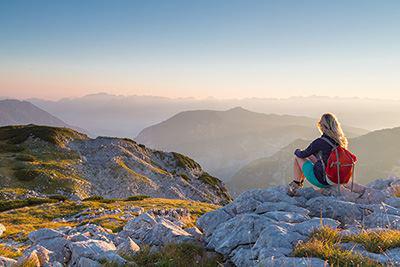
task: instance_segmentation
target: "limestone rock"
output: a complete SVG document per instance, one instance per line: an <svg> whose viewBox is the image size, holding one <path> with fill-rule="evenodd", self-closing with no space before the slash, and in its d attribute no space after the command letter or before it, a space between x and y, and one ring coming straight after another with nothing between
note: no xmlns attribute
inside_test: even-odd
<svg viewBox="0 0 400 267"><path fill-rule="evenodd" d="M0 266L3 267L14 267L17 263L17 261L13 259L8 258L1 256L0 257Z"/></svg>
<svg viewBox="0 0 400 267"><path fill-rule="evenodd" d="M117 254L121 256L133 256L137 254L140 250L140 248L132 239L128 237L128 239L124 242L120 244L117 248Z"/></svg>

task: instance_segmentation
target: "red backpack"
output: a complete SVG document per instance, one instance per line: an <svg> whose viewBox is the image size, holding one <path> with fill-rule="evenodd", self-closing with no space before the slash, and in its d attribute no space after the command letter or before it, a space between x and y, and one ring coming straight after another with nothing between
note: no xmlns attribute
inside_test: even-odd
<svg viewBox="0 0 400 267"><path fill-rule="evenodd" d="M324 166L328 184L338 184L340 189L340 184L347 184L354 175L355 164L357 161L357 157L352 153L348 150L340 146L334 145L328 138L322 137L323 140L333 147L333 148L327 162L327 166ZM352 180L352 186L353 184L353 179ZM323 159L322 162L324 164Z"/></svg>

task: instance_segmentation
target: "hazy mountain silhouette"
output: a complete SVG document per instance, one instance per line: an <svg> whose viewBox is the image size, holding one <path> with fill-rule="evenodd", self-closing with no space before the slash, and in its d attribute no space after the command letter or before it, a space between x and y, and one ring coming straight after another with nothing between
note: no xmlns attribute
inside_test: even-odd
<svg viewBox="0 0 400 267"><path fill-rule="evenodd" d="M365 135L349 139L350 150L356 154L359 160L356 166L356 180L361 183L367 183L377 178L385 178L393 176L400 176L400 143L397 141L400 140L400 127L398 128L386 129L371 132ZM286 184L292 179L293 159L293 151L297 148L305 148L311 141L297 140L270 157L261 158L251 162L238 171L229 182L228 186L236 193L244 191L251 188L260 188L282 184Z"/></svg>
<svg viewBox="0 0 400 267"><path fill-rule="evenodd" d="M315 126L316 119L306 117L257 113L238 107L224 111L204 110L188 111L182 112L161 123L154 125L143 130L136 139L139 142L158 149L181 152L190 156L199 162L209 171L222 179L227 180L241 167L253 160L262 157L269 156L278 151L283 147L299 137L306 138L311 138L319 134ZM361 129L344 127L350 136L357 136L368 132Z"/></svg>
<svg viewBox="0 0 400 267"><path fill-rule="evenodd" d="M60 119L41 109L31 103L27 101L23 101L8 99L6 100L0 100L0 126L11 125L15 125L32 124L53 126L64 127L72 127Z"/></svg>
<svg viewBox="0 0 400 267"><path fill-rule="evenodd" d="M49 101L37 99L29 99L32 103L71 124L85 128L95 135L110 135L124 137L134 137L144 128L163 121L180 112L187 110L225 110L238 106L257 112L266 113L284 114L316 118L327 111L335 113L344 124L371 130L400 126L400 102L396 100L384 100L357 98L323 97L318 96L302 97L293 97L280 99L268 98L222 99L208 98L204 99L184 98L171 98L152 96L119 96L101 93L77 98L63 99L56 101Z"/></svg>

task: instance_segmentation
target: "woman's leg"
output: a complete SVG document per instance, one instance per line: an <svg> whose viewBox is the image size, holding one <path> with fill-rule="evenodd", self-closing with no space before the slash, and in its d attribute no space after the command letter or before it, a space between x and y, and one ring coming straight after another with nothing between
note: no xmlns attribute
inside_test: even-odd
<svg viewBox="0 0 400 267"><path fill-rule="evenodd" d="M307 160L302 158L296 157L295 156L294 163L294 180L298 182L303 182L305 178L303 173L302 171L302 167L303 165L306 161Z"/></svg>

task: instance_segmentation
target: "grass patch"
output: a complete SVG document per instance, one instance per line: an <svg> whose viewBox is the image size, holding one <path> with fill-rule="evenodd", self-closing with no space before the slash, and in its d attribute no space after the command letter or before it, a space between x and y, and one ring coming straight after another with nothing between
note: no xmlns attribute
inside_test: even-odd
<svg viewBox="0 0 400 267"><path fill-rule="evenodd" d="M220 255L208 256L206 251L203 247L192 244L184 243L180 244L169 244L162 248L160 252L155 253L151 253L148 247L141 250L138 254L130 259L135 262L139 265L137 266L150 267L156 266L171 267L183 267L192 266L213 267L222 264L223 260Z"/></svg>
<svg viewBox="0 0 400 267"><path fill-rule="evenodd" d="M84 201L80 203L68 200L63 202L54 200L56 203L45 204L38 206L28 206L18 209L9 210L6 212L0 212L0 223L6 227L6 231L3 234L2 238L7 239L11 239L17 241L23 241L27 240L27 235L31 232L40 228L56 228L64 226L75 226L79 223L71 222L54 222L54 218L68 217L83 211L88 208L95 210L101 208L109 210L121 209L122 210L130 208L133 206L142 208L146 211L152 209L168 209L187 208L192 214L191 220L188 224L194 224L198 217L205 213L220 208L218 206L207 203L183 200L154 198L146 198L144 199L135 201L117 200L110 203L106 203L99 201ZM124 222L120 217L120 213L116 215L107 215L94 219L86 220L78 224L95 223L116 232L120 231Z"/></svg>
<svg viewBox="0 0 400 267"><path fill-rule="evenodd" d="M6 257L9 258L15 259L21 256L22 254L23 253L19 250L14 248L12 248L3 244L0 244L0 256Z"/></svg>
<svg viewBox="0 0 400 267"><path fill-rule="evenodd" d="M131 196L126 198L125 201L140 201L151 197L147 195L134 195L136 196Z"/></svg>
<svg viewBox="0 0 400 267"><path fill-rule="evenodd" d="M195 169L199 169L201 168L199 164L192 159L186 156L176 152L172 152L172 153L176 160L177 166L182 168L184 169L188 168Z"/></svg>
<svg viewBox="0 0 400 267"><path fill-rule="evenodd" d="M14 173L15 177L20 181L32 181L40 175L40 171L39 171L35 169L17 169L19 170L15 170Z"/></svg>
<svg viewBox="0 0 400 267"><path fill-rule="evenodd" d="M203 172L201 176L200 175L199 180L203 181L205 183L210 185L214 187L216 187L220 185L220 180L219 180L216 178L210 175L206 172Z"/></svg>
<svg viewBox="0 0 400 267"><path fill-rule="evenodd" d="M10 126L0 127L0 140L6 140L10 144L20 144L22 143L31 136L35 137L55 145L62 146L64 145L66 140L77 139L87 139L89 138L85 135L77 132L68 128L63 128L46 126L28 125L22 125L18 126Z"/></svg>
<svg viewBox="0 0 400 267"><path fill-rule="evenodd" d="M59 200L54 199L42 198L26 198L28 199L16 200L1 200L0 203L0 212L29 206L33 206L42 204L47 203L54 203L58 201Z"/></svg>
<svg viewBox="0 0 400 267"><path fill-rule="evenodd" d="M363 245L367 251L375 253L381 253L389 249L393 248L400 247L400 230L382 230L378 231L364 231L359 234L344 237L342 241L347 242L353 242L358 243Z"/></svg>
<svg viewBox="0 0 400 267"><path fill-rule="evenodd" d="M382 266L382 265L358 253L341 249L337 246L341 240L338 230L335 230L325 226L313 232L310 238L307 242L298 244L295 248L293 252L293 256L298 257L315 257L320 258L324 260L328 260L329 264L335 266L363 266L367 267L378 266Z"/></svg>

